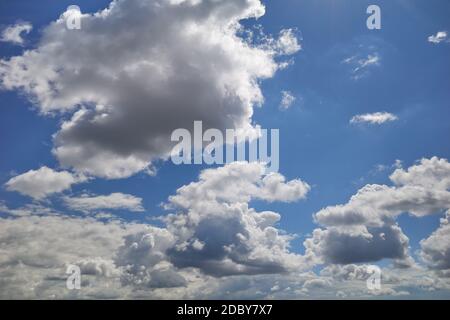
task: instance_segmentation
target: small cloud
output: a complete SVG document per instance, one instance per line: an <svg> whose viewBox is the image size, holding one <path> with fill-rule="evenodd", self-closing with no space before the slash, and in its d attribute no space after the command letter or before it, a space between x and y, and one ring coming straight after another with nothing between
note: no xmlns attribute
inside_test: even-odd
<svg viewBox="0 0 450 320"><path fill-rule="evenodd" d="M384 123L398 120L398 118L396 115L386 112L376 112L376 113L357 115L353 117L350 121L351 124L365 123L376 124L382 124Z"/></svg>
<svg viewBox="0 0 450 320"><path fill-rule="evenodd" d="M293 30L291 29L284 29L280 31L280 34L278 40L276 41L275 48L279 55L292 55L296 53L301 50L301 46L298 41L297 37L295 35Z"/></svg>
<svg viewBox="0 0 450 320"><path fill-rule="evenodd" d="M23 45L24 41L23 37L22 39L22 34L25 33L27 34L31 32L32 28L33 28L31 24L27 22L22 22L24 23L19 23L15 25L10 26L3 30L2 35L1 33L0 41L5 42L9 42L20 45Z"/></svg>
<svg viewBox="0 0 450 320"><path fill-rule="evenodd" d="M74 184L85 182L87 178L83 176L73 174L66 171L56 171L45 166L37 170L32 170L12 178L5 184L6 189L12 192L14 191L33 198L37 200L41 200L52 194L59 193L71 188L70 187Z"/></svg>
<svg viewBox="0 0 450 320"><path fill-rule="evenodd" d="M429 36L428 38L428 42L435 43L433 44L438 44L445 41L445 42L449 42L448 38L448 35L446 31L440 31L433 35Z"/></svg>
<svg viewBox="0 0 450 320"><path fill-rule="evenodd" d="M126 210L134 212L143 212L142 199L138 197L132 195L120 193L113 193L109 195L97 196L90 196L85 194L80 197L64 197L63 201L67 207L73 210L89 213L90 212L98 210L104 210L108 209L113 210Z"/></svg>
<svg viewBox="0 0 450 320"><path fill-rule="evenodd" d="M286 110L289 109L296 100L296 98L291 92L287 91L281 91L282 97L280 105L280 109L282 110Z"/></svg>
<svg viewBox="0 0 450 320"><path fill-rule="evenodd" d="M292 55L300 51L302 47L300 43L300 40L297 36L297 30L291 29L282 29L279 33L278 37L276 38L271 35L266 34L263 30L262 26L256 26L255 29L256 32L251 31L246 33L247 38L246 41L252 43L253 42L257 43L259 47L271 53L276 56L281 56Z"/></svg>
<svg viewBox="0 0 450 320"><path fill-rule="evenodd" d="M381 57L377 52L374 52L362 57L354 56L349 57L341 61L341 63L351 65L353 69L351 72L353 80L357 80L366 76L369 72L369 68L375 67L380 65Z"/></svg>
<svg viewBox="0 0 450 320"><path fill-rule="evenodd" d="M348 64L352 63L355 59L356 57L357 56L352 56L350 57L349 57L343 60L341 63Z"/></svg>

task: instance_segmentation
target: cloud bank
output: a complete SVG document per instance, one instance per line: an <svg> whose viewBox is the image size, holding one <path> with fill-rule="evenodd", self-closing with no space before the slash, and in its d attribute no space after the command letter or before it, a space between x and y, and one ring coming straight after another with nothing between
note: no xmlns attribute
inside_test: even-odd
<svg viewBox="0 0 450 320"><path fill-rule="evenodd" d="M104 298L111 299L136 298L190 298L209 299L231 297L239 299L250 298L347 298L381 296L405 296L412 290L450 290L448 212L450 205L450 165L446 159L432 158L422 160L408 169L398 168L391 176L392 186L369 185L360 190L347 204L327 207L315 214L315 220L320 226L304 241L305 254L295 253L292 249L295 237L276 227L282 216L274 211L258 211L251 207L252 200L290 202L304 199L310 189L308 184L298 179L288 181L278 173L266 174L261 164L242 162L233 163L220 168L204 170L195 181L180 188L167 201L164 206L168 214L160 218L161 226L123 221L112 218L97 220L94 216L72 217L39 206L11 209L0 203L0 243L1 298ZM409 240L396 222L398 215L407 212L419 218L425 215L444 213L448 215L441 219L441 226L421 243L419 255L422 261L414 261L409 249ZM75 197L71 204L81 210L114 209L114 199L124 198L129 201L128 209L140 208L139 197L114 194L109 196L95 196ZM383 269L383 290L369 292L366 287L366 280L370 274L367 263L374 263L387 258L394 263ZM65 288L65 269L70 264L77 264L82 270L82 291L70 291ZM324 267L317 273L310 271L317 265Z"/></svg>

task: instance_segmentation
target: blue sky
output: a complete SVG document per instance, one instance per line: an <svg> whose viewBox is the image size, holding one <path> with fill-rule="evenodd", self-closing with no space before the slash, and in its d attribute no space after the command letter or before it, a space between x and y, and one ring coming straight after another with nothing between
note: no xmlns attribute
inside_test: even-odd
<svg viewBox="0 0 450 320"><path fill-rule="evenodd" d="M292 56L294 63L269 79L261 81L261 89L265 99L261 107L255 107L252 121L268 129L280 129L280 173L289 180L298 178L312 186L305 200L286 203L254 200L249 204L258 211L270 210L282 214L277 228L299 236L291 242L291 252L304 255L303 241L318 227L312 216L323 208L347 203L352 195L367 184L385 184L392 187L389 177L395 170L396 160L400 160L405 170L424 158L450 158L450 110L449 106L450 44L445 41L436 44L428 41L428 37L440 31L450 30L450 3L445 0L424 1L412 0L397 1L291 0L264 1L267 13L257 20L249 19L241 23L249 29L261 24L265 33L276 35L281 29L292 28L302 48ZM1 112L0 121L0 182L3 186L13 177L44 166L58 170L65 170L52 152L53 142L52 137L60 128L62 121L70 118L71 113L60 115L39 115L39 106L30 102L29 96L18 90L1 90L0 95ZM180 187L197 180L200 172L209 166L185 165L177 166L167 161L156 161L157 174L153 177L141 171L125 179L93 179L86 183L75 184L63 193L68 196L76 196L87 192L94 195L106 195L119 192L141 198L145 214L123 210L113 211L115 215L129 221L148 223L167 212L160 206ZM37 46L43 29L62 14L69 5L77 4L84 13L92 13L106 7L110 1L32 1L17 0L0 2L0 29L25 21L33 24L33 30L24 37L26 43L22 46L0 41L0 59L9 59ZM419 218L404 214L396 220L409 239L410 251L415 259L421 241L438 229L443 212ZM4 186L0 191L0 200L10 208L18 208L34 201L30 197L9 191ZM354 116L385 111L396 116L397 120L378 124L349 122ZM366 8L372 4L380 5L383 24L381 30L368 30L366 26ZM84 214L66 209L60 199L61 194L55 194L40 202L72 215ZM283 91L289 91L297 100L286 110L279 110ZM378 62L361 67L360 62L376 56ZM390 260L373 261L387 266Z"/></svg>

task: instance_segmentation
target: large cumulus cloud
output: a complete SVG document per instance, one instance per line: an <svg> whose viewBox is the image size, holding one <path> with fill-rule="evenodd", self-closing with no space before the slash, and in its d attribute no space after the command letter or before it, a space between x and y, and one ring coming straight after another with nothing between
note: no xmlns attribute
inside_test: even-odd
<svg viewBox="0 0 450 320"><path fill-rule="evenodd" d="M165 217L166 227L172 236L174 243L166 252L167 259L179 268L194 267L209 275L220 276L248 274L280 273L303 268L303 260L301 256L290 252L289 247L292 236L275 227L281 217L278 213L269 211L259 212L248 206L252 199L260 199L268 201L294 201L304 198L309 190L309 185L299 179L286 182L284 177L277 173L265 174L264 166L258 163L236 162L220 168L204 170L197 181L180 188L175 195L170 197L165 207L176 212ZM146 240L152 240L153 236Z"/></svg>
<svg viewBox="0 0 450 320"><path fill-rule="evenodd" d="M0 61L0 84L5 89L19 89L28 95L42 113L74 112L63 124L54 138L54 153L62 165L92 175L109 178L122 178L147 168L152 160L166 157L171 149L170 135L173 130L179 128L191 129L195 120L202 120L205 128L235 128L252 131L253 108L264 101L259 85L260 80L272 77L279 67L276 56L296 53L300 48L292 30L282 30L279 40L267 37L263 44L245 40L237 35L243 30L239 20L261 17L266 10L259 0L181 1L159 0L114 0L107 9L93 14L82 14L81 30L67 30L66 22L67 13L44 29L41 40L35 49L25 51L23 55Z"/></svg>

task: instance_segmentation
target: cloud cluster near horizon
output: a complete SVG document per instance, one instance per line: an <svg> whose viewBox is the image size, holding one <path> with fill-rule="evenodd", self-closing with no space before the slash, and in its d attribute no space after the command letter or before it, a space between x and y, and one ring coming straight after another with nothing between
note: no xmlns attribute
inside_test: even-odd
<svg viewBox="0 0 450 320"><path fill-rule="evenodd" d="M311 187L300 179L288 181L278 173L267 174L260 163L236 162L219 168L204 170L196 181L179 188L163 206L170 213L161 218L164 226L122 221L111 216L96 218L92 215L85 217L72 217L44 206L10 209L2 204L0 210L6 217L0 218L1 242L8 244L2 251L2 297L54 298L73 297L119 298L136 297L137 292L148 297L168 298L199 297L203 295L223 297L225 279L236 277L242 281L250 281L251 277L263 277L266 283L279 283L274 287L266 288L263 297L268 298L283 285L287 297L300 297L333 292L335 298L369 294L362 286L368 274L367 264L390 258L394 265L385 269L384 291L371 293L382 295L400 295L409 294L405 287L419 285L425 288L450 288L448 213L450 206L450 163L443 158L424 159L407 169L397 168L390 177L394 186L378 185L366 185L345 204L325 208L314 215L314 219L320 226L304 242L305 254L293 253L291 243L296 237L276 227L282 216L274 211L258 211L250 206L252 200L258 199L264 202L291 202L305 199ZM418 218L432 214L447 213L439 228L421 243L420 261L411 256L408 238L395 220L405 211ZM120 209L138 212L143 211L140 199L129 195L113 194L109 196L61 197L69 208L87 213ZM78 264L91 283L83 292L73 293L62 287L62 282L47 279L62 277L67 264ZM25 289L29 279L19 279L24 270L39 285L32 291ZM418 283L418 279L427 269L429 281ZM319 275L309 272L315 265L324 267ZM402 282L395 276L396 270L402 270ZM206 292L202 284L207 283L211 286ZM40 245L30 247L33 242Z"/></svg>

